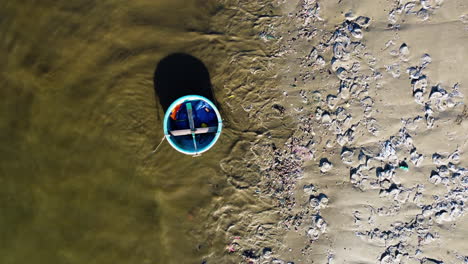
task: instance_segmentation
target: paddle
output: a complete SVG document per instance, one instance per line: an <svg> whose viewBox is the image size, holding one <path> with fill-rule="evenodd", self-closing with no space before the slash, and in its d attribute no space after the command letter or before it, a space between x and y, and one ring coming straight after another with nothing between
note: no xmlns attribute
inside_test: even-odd
<svg viewBox="0 0 468 264"><path fill-rule="evenodd" d="M195 151L197 154L197 147L195 135L195 127L192 112L192 106L190 102L186 104L187 111L189 122L190 130L193 132L191 132L193 140Z"/></svg>

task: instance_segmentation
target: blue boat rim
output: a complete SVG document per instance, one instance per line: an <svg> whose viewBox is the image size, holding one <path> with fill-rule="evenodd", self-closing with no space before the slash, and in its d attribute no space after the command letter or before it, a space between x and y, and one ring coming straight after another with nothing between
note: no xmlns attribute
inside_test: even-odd
<svg viewBox="0 0 468 264"><path fill-rule="evenodd" d="M220 136L222 129L222 121L221 116L216 106L208 99L202 96L198 95L187 95L182 97L181 97L174 101L169 107L164 115L163 124L164 135L171 146L181 153L189 155L198 155L210 149L216 143ZM168 125L170 118L172 110L177 106L187 101L197 101L197 100L205 102L213 109L216 115L218 123L217 124L217 128L216 133L214 137L209 144L197 150L196 143L195 143L195 150L186 149L176 144L173 139L175 136L171 134Z"/></svg>

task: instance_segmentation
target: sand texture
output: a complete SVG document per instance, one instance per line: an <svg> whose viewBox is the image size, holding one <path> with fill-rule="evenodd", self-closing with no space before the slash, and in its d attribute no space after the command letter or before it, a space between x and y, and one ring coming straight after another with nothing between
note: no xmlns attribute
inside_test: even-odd
<svg viewBox="0 0 468 264"><path fill-rule="evenodd" d="M301 169L288 186L290 202L280 225L286 232L280 246L273 249L273 253L254 260L260 263L468 263L468 220L466 210L468 195L467 144L468 132L466 97L468 90L468 23L468 2L460 0L448 1L437 0L405 1L325 1L305 0L284 2L286 34L282 40L281 54L289 62L282 68L285 113L298 121L297 129L291 138L293 152L297 154Z"/></svg>

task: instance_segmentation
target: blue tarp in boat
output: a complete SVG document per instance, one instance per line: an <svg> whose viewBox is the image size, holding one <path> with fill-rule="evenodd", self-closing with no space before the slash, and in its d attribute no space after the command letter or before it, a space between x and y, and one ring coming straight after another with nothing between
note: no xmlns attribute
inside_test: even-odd
<svg viewBox="0 0 468 264"><path fill-rule="evenodd" d="M194 124L196 128L216 126L218 122L216 114L212 107L207 103L203 101L199 100L200 101L188 101L191 103L193 110L193 114ZM176 113L175 120L173 118L173 129L188 129L190 128L188 116L187 105L188 102L180 105L180 107Z"/></svg>
<svg viewBox="0 0 468 264"><path fill-rule="evenodd" d="M179 151L185 154L196 155L201 153L211 148L219 137L222 126L222 122L219 113L214 104L204 97L194 95L180 98L173 103L169 108L165 116L165 121L164 131L170 144Z"/></svg>

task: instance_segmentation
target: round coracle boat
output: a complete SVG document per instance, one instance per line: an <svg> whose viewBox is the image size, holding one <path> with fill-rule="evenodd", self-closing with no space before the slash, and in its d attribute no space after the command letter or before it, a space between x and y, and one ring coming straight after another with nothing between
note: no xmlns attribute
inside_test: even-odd
<svg viewBox="0 0 468 264"><path fill-rule="evenodd" d="M222 119L216 106L208 99L202 96L196 95L187 95L178 99L171 104L165 114L163 127L165 136L171 146L180 152L189 155L198 155L210 149L216 142L221 134L222 126Z"/></svg>

